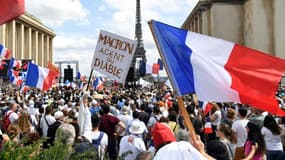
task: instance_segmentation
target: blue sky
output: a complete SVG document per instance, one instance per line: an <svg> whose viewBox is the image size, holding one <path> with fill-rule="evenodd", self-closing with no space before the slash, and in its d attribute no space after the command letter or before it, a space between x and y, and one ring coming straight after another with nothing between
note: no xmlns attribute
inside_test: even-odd
<svg viewBox="0 0 285 160"><path fill-rule="evenodd" d="M43 23L45 25L54 30L57 35L54 40L54 61L69 60L78 60L80 72L89 76L91 63L100 29L105 30L134 40L135 32L135 10L136 0L26 0L26 10L33 15L39 18ZM156 20L175 26L180 27L198 1L199 0L141 0L141 5L142 25L144 45L146 51L147 63L151 65L156 62L159 56L147 22L152 19Z"/></svg>

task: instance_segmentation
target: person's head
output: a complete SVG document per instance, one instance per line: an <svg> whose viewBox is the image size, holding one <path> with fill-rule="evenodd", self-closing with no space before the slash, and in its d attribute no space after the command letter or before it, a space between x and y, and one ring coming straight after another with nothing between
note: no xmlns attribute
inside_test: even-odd
<svg viewBox="0 0 285 160"><path fill-rule="evenodd" d="M97 102L96 100L92 100L91 102L91 106L94 107L96 107L98 103Z"/></svg>
<svg viewBox="0 0 285 160"><path fill-rule="evenodd" d="M241 107L238 109L239 115L239 116L243 118L246 117L247 113L247 108L243 107Z"/></svg>
<svg viewBox="0 0 285 160"><path fill-rule="evenodd" d="M91 120L92 124L92 128L94 129L99 128L100 120L100 119L97 114L93 114L95 115L92 115Z"/></svg>
<svg viewBox="0 0 285 160"><path fill-rule="evenodd" d="M188 113L188 114L192 114L195 115L195 105L196 104L192 103L188 105L187 105L186 109Z"/></svg>
<svg viewBox="0 0 285 160"><path fill-rule="evenodd" d="M64 119L64 113L61 111L56 111L54 114L54 118L57 120L63 121Z"/></svg>
<svg viewBox="0 0 285 160"><path fill-rule="evenodd" d="M257 153L263 153L265 150L265 142L259 126L257 123L250 121L249 121L246 126L246 127L248 134L247 140L251 141L252 143L256 143L258 144L258 148Z"/></svg>
<svg viewBox="0 0 285 160"><path fill-rule="evenodd" d="M226 123L221 123L221 124L217 126L216 132L216 136L220 138L225 138L232 142L236 142L236 140L234 138L234 133L229 125L225 124Z"/></svg>
<svg viewBox="0 0 285 160"><path fill-rule="evenodd" d="M52 107L48 106L45 108L45 114L47 115L52 113Z"/></svg>
<svg viewBox="0 0 285 160"><path fill-rule="evenodd" d="M110 111L110 106L107 104L105 104L101 106L102 110L104 114L108 114Z"/></svg>
<svg viewBox="0 0 285 160"><path fill-rule="evenodd" d="M73 125L66 123L64 123L60 125L56 131L56 133L55 140L60 142L64 144L71 145L74 143L76 134L75 131L75 129Z"/></svg>
<svg viewBox="0 0 285 160"><path fill-rule="evenodd" d="M127 115L129 112L129 108L127 106L123 106L121 110L121 111L123 115Z"/></svg>
<svg viewBox="0 0 285 160"><path fill-rule="evenodd" d="M228 152L228 151L225 144L222 142L218 140L213 140L208 142L206 147L206 151L209 155L218 160L230 160L230 158Z"/></svg>
<svg viewBox="0 0 285 160"><path fill-rule="evenodd" d="M173 132L172 131L167 125L168 124L165 124L157 122L152 129L152 133L154 145L156 149L157 150L167 144L172 142L176 141L176 139Z"/></svg>
<svg viewBox="0 0 285 160"><path fill-rule="evenodd" d="M153 109L153 113L156 114L160 114L160 107L157 105L155 105Z"/></svg>
<svg viewBox="0 0 285 160"><path fill-rule="evenodd" d="M263 123L264 127L268 128L274 135L278 135L281 134L281 129L272 115L267 115L264 119Z"/></svg>
<svg viewBox="0 0 285 160"><path fill-rule="evenodd" d="M15 101L14 103L11 103L10 106L10 110L12 110L14 112L18 109L18 105Z"/></svg>
<svg viewBox="0 0 285 160"><path fill-rule="evenodd" d="M215 111L220 110L220 106L216 103L210 103L212 106L212 110Z"/></svg>
<svg viewBox="0 0 285 160"><path fill-rule="evenodd" d="M177 115L176 111L170 111L168 116L169 120L169 121L173 121L176 122L177 120Z"/></svg>
<svg viewBox="0 0 285 160"><path fill-rule="evenodd" d="M229 108L227 112L227 113L226 117L230 120L233 120L235 117L235 110L231 108Z"/></svg>
<svg viewBox="0 0 285 160"><path fill-rule="evenodd" d="M139 117L139 112L137 111L133 111L133 119L138 119Z"/></svg>
<svg viewBox="0 0 285 160"><path fill-rule="evenodd" d="M14 139L15 138L19 135L20 131L18 124L10 124L7 130L7 133L10 139Z"/></svg>

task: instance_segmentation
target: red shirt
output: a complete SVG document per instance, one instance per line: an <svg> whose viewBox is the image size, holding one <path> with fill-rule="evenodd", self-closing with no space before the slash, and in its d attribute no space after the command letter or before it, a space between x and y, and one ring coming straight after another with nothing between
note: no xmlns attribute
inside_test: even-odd
<svg viewBox="0 0 285 160"><path fill-rule="evenodd" d="M114 135L116 126L119 122L120 121L117 117L110 115L106 114L106 115L101 116L100 120L100 124L99 129L101 131L105 131L103 132L107 133L108 137L113 140L115 139L115 136Z"/></svg>

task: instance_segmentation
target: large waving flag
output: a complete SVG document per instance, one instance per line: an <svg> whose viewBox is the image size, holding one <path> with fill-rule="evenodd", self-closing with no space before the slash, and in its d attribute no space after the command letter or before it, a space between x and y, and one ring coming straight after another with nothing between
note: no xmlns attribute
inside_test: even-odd
<svg viewBox="0 0 285 160"><path fill-rule="evenodd" d="M0 0L0 25L1 25L20 16L25 12L25 1L23 0Z"/></svg>
<svg viewBox="0 0 285 160"><path fill-rule="evenodd" d="M60 75L60 71L58 67L53 64L49 61L48 64L48 69L58 74L57 75L58 77Z"/></svg>
<svg viewBox="0 0 285 160"><path fill-rule="evenodd" d="M44 68L32 63L29 63L27 74L26 81L25 85L32 87L35 87L40 89L44 91L48 90L52 85L52 81L57 77L58 73L59 72L56 72L47 68Z"/></svg>
<svg viewBox="0 0 285 160"><path fill-rule="evenodd" d="M223 40L177 28L155 21L151 21L150 26L160 51L161 56L172 82L174 89L178 92L178 96L191 93L195 93L200 101L225 102L236 102L250 105L257 108L279 115L285 115L285 111L279 108L275 95L278 85L285 70L285 60L274 57L270 55Z"/></svg>

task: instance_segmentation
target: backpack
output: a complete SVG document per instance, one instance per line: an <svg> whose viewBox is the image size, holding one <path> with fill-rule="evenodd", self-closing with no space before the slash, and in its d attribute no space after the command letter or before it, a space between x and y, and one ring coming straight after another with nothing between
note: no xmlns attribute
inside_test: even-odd
<svg viewBox="0 0 285 160"><path fill-rule="evenodd" d="M4 126L3 130L6 131L7 131L8 128L11 123L9 118L10 116L13 112L10 112L9 115L7 111L4 117L4 121L3 128Z"/></svg>
<svg viewBox="0 0 285 160"><path fill-rule="evenodd" d="M102 154L101 156L100 154L99 147L104 134L104 132L100 132L100 134L98 138L91 141L93 142L91 144L88 139L87 139L83 136L82 135L82 139L83 137L82 142L75 144L74 148L75 152L75 154L79 154L89 151L97 152L98 153L98 157L97 158L101 159Z"/></svg>
<svg viewBox="0 0 285 160"><path fill-rule="evenodd" d="M97 139L93 139L92 142L92 144L99 153L99 147L104 134L104 132L100 132L99 137Z"/></svg>

